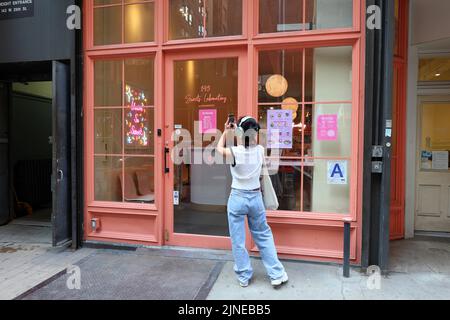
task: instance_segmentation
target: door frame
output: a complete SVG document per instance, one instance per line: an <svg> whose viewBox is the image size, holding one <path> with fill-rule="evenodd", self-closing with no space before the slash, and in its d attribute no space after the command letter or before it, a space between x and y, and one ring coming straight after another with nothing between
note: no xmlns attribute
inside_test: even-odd
<svg viewBox="0 0 450 320"><path fill-rule="evenodd" d="M416 198L417 146L417 128L419 124L419 115L418 113L422 98L433 96L443 96L450 95L450 84L443 82L424 83L419 81L419 62L421 58L436 56L450 56L450 50L429 51L421 49L420 46L410 45L408 49L408 62L407 67L408 71L407 88L406 127L406 146L405 169L406 173L405 182L405 239L413 238L415 234ZM414 162L408 161L406 159L414 159Z"/></svg>
<svg viewBox="0 0 450 320"><path fill-rule="evenodd" d="M174 91L174 62L182 60L194 60L237 57L239 59L238 68L238 117L252 114L252 108L245 93L250 91L248 87L249 84L247 70L247 48L236 47L238 48L216 49L212 50L208 49L183 50L166 54L164 64L165 88L164 129L164 148L167 147L173 151L174 144L171 138L174 122L174 101L173 97ZM164 210L164 245L171 246L178 246L200 248L220 249L229 250L231 247L230 237L225 237L201 235L181 234L174 232L173 184L174 179L173 164L169 156L167 161L170 169L169 173L165 173L164 179L165 183L164 192L165 197ZM247 239L247 246L249 247L249 242ZM223 125L219 123L218 126Z"/></svg>
<svg viewBox="0 0 450 320"><path fill-rule="evenodd" d="M82 226L78 222L78 199L77 188L79 187L78 180L74 178L79 175L79 165L76 158L80 156L76 151L75 145L78 143L76 135L80 131L77 131L77 125L78 119L83 116L76 112L81 104L76 94L80 89L73 85L69 87L69 99L68 110L69 108L67 133L69 137L66 147L70 150L72 156L68 159L70 175L66 175L66 179L70 179L69 184L69 192L67 196L70 205L67 211L67 218L72 223L72 227L69 231L69 242L72 241L72 248L77 249L79 244L77 235L78 231ZM55 85L55 80L53 76L53 62L65 63L68 67L68 79L71 84L76 77L76 66L74 61L70 59L63 59L61 60L48 60L36 62L21 62L19 63L13 62L5 64L7 72L3 76L2 80L8 83L28 81L31 82L46 81L50 81ZM9 155L9 167L10 183L12 183L12 174L13 170L12 166L11 155ZM13 210L13 198L11 194L11 210ZM54 117L55 110L52 106L52 117ZM10 88L9 100L11 98L12 88ZM11 111L8 118L11 122ZM54 171L52 167L53 176L55 176ZM52 202L52 210L54 206Z"/></svg>
<svg viewBox="0 0 450 320"><path fill-rule="evenodd" d="M417 114L416 136L415 147L415 161L414 184L414 190L415 194L413 208L414 208L413 217L413 221L414 233L417 231L416 226L417 213L418 207L417 208L419 198L418 193L418 176L420 172L421 133L422 131L422 105L427 102L434 102L438 103L441 102L446 103L446 102L450 103L450 87L447 89L442 89L422 88L419 92L416 114ZM424 230L420 230L421 232Z"/></svg>

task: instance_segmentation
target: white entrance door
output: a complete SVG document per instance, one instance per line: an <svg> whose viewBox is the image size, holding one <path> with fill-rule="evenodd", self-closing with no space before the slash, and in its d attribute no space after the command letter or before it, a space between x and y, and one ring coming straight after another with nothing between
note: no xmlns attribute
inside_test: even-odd
<svg viewBox="0 0 450 320"><path fill-rule="evenodd" d="M450 232L450 165L449 161L450 145L450 96L446 97L424 97L419 100L418 154L417 168L416 203L416 212L415 227L416 231Z"/></svg>

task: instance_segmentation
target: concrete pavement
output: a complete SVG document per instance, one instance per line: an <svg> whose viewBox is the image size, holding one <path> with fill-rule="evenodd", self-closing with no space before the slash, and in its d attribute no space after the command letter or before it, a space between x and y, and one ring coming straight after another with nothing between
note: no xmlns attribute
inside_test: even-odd
<svg viewBox="0 0 450 320"><path fill-rule="evenodd" d="M341 266L296 262L284 262L290 278L289 283L277 291L270 286L260 259L253 259L255 274L253 281L248 288L241 288L235 279L231 252L222 251L170 248L135 248L131 250L118 250L85 248L75 252L70 250L51 248L47 240L40 243L28 243L16 236L17 243L3 242L0 236L0 299L12 299L20 296L25 299L178 299L271 300L281 299L292 300L361 300L384 299L390 300L403 299L450 299L450 241L419 239L394 242L391 245L391 273L386 277L381 277L379 289L374 289L377 284L368 281L368 276L360 273L358 269L352 269L350 279L343 279ZM64 269L71 264L81 268L81 290L72 291L66 287L67 276ZM39 233L44 231L29 229L29 233ZM4 236L6 229L1 229ZM15 232L12 226L10 232Z"/></svg>
<svg viewBox="0 0 450 320"><path fill-rule="evenodd" d="M414 240L395 241L391 243L391 273L386 277L381 277L378 287L366 274L362 274L358 270L352 269L350 278L346 279L342 277L342 267L338 266L293 262L283 262L290 277L289 283L279 290L272 290L260 260L253 260L255 274L252 284L246 289L241 289L235 279L232 262L227 263L207 298L213 300L224 300L261 299L274 300L278 299L289 300L418 300L446 300L450 299L450 241L443 239L418 238Z"/></svg>

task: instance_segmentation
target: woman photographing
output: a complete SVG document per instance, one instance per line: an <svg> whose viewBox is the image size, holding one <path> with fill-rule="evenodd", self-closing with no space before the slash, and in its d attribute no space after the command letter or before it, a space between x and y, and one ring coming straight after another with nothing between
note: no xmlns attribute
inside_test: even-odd
<svg viewBox="0 0 450 320"><path fill-rule="evenodd" d="M232 182L232 190L227 205L229 228L235 265L234 269L241 287L247 287L252 279L253 271L250 258L245 246L246 235L245 220L247 219L251 234L260 252L261 258L273 287L277 288L288 281L287 273L278 258L271 229L267 223L266 212L262 196L260 179L263 167L265 154L264 147L258 144L258 133L261 127L253 117L242 117L236 125L230 116L225 126L225 130L218 143L217 151L228 159L234 159L231 166ZM237 136L238 145L230 148L226 146L226 142L233 140Z"/></svg>

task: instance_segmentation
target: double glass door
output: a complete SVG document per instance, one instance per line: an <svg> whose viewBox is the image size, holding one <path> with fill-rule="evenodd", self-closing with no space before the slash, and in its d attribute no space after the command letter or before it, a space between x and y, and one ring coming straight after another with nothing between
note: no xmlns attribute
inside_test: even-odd
<svg viewBox="0 0 450 320"><path fill-rule="evenodd" d="M167 97L165 146L166 180L166 244L195 246L200 247L228 248L230 244L228 238L227 203L231 188L231 175L229 165L224 157L215 152L216 145L222 133L229 114L242 115L250 111L245 109L245 96L242 73L245 61L243 53L237 51L224 54L219 52L214 53L178 54L169 56L166 61L166 83Z"/></svg>

